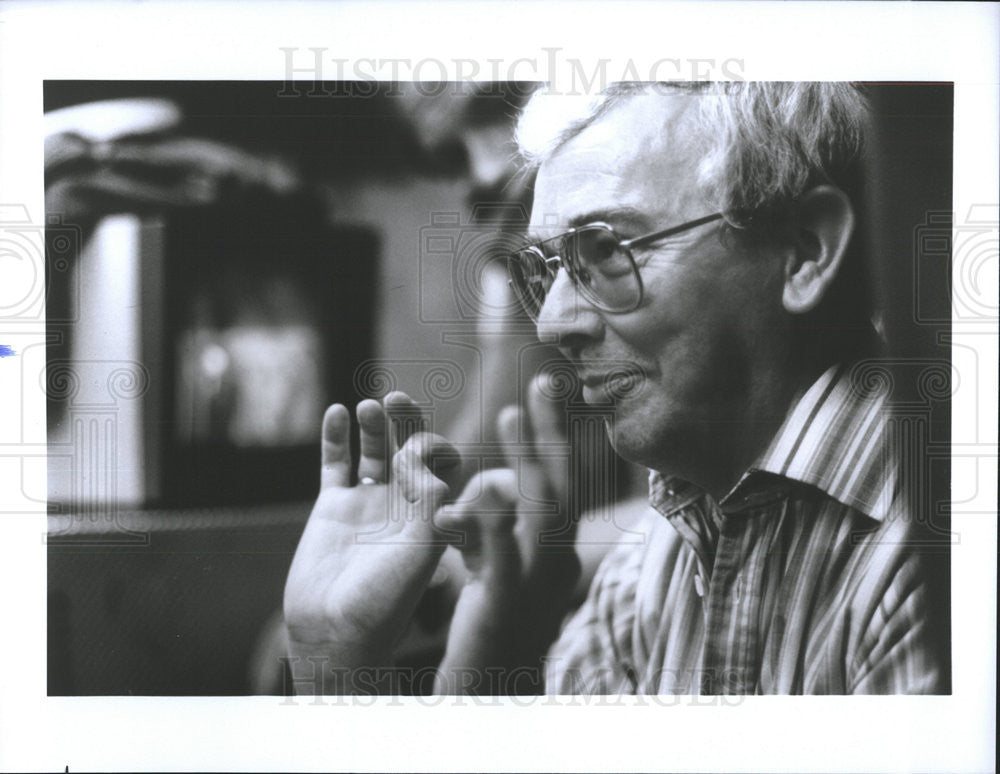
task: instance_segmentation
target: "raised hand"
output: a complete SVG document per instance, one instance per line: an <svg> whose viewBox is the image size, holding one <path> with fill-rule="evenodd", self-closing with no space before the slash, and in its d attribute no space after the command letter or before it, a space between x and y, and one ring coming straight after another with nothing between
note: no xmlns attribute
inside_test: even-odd
<svg viewBox="0 0 1000 774"><path fill-rule="evenodd" d="M433 514L451 491L446 479L459 467L457 451L444 439L419 430L419 419L412 401L401 393L392 393L382 404L367 400L357 405L361 444L357 486L349 486L352 463L349 441L350 417L343 405L330 406L323 421L321 490L294 557L285 588L284 611L290 639L291 666L297 687L312 679L314 692L341 693L359 690L357 675L362 668L377 670L391 665L393 648L409 624L415 608L447 544L444 534L434 525ZM369 671L365 685L373 685Z"/></svg>
<svg viewBox="0 0 1000 774"><path fill-rule="evenodd" d="M541 672L534 671L555 635L569 605L580 568L574 546L577 518L570 476L576 466L565 433L565 405L547 396L544 377L538 377L528 389L529 424L522 409L509 407L500 413L497 434L504 444L507 468L484 471L472 479L456 502L439 510L436 524L462 537L455 544L461 551L469 576L458 600L436 689L441 692L529 692L541 689ZM517 686L504 679L517 667L522 667Z"/></svg>

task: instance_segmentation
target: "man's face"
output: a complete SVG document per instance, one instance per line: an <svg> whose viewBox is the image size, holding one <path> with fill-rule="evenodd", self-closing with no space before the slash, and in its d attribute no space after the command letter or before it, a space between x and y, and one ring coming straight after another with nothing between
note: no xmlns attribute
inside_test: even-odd
<svg viewBox="0 0 1000 774"><path fill-rule="evenodd" d="M588 403L611 403L614 416L609 428L613 445L625 458L663 472L686 475L694 481L706 461L724 466L729 449L753 429L785 350L782 343L787 319L781 307L782 267L778 258L755 255L721 240L721 221L712 222L633 251L644 285L643 301L635 311L619 314L599 310L578 293L561 268L539 314L539 336L558 335L560 350L577 367ZM712 214L695 181L701 141L689 128L696 96L652 96L627 99L575 137L542 165L537 176L532 221L534 234L543 238L592 221L606 222L627 240ZM621 396L624 383L606 376L628 370L634 387Z"/></svg>

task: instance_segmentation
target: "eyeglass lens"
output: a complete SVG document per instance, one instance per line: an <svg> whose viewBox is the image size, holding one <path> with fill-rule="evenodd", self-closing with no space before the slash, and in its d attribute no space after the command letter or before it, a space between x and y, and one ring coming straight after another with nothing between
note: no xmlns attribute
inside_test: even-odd
<svg viewBox="0 0 1000 774"><path fill-rule="evenodd" d="M543 259L541 251L548 257L558 257L580 292L598 307L610 311L624 311L634 308L639 299L641 287L634 263L627 250L621 246L619 238L609 228L598 226L587 226L522 250L512 256L509 267L513 285L529 315L536 320L555 275L555 267Z"/></svg>

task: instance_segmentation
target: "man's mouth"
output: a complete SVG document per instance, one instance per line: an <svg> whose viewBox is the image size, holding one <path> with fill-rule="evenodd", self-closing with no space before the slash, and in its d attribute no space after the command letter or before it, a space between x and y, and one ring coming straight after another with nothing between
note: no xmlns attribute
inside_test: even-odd
<svg viewBox="0 0 1000 774"><path fill-rule="evenodd" d="M615 402L638 395L646 381L644 372L631 364L627 366L598 371L584 369L579 371L579 376L584 388L584 397L587 402Z"/></svg>

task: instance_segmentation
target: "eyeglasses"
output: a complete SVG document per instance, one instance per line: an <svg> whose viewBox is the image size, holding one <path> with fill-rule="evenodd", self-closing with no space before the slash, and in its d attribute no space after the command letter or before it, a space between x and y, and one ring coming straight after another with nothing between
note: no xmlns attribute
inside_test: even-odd
<svg viewBox="0 0 1000 774"><path fill-rule="evenodd" d="M510 284L530 318L537 322L539 313L560 266L564 267L577 290L598 309L614 313L626 313L638 308L643 296L642 280L631 250L722 218L722 213L716 213L653 233L628 240L621 239L610 225L595 223L571 229L563 234L526 246L510 254L507 265Z"/></svg>

